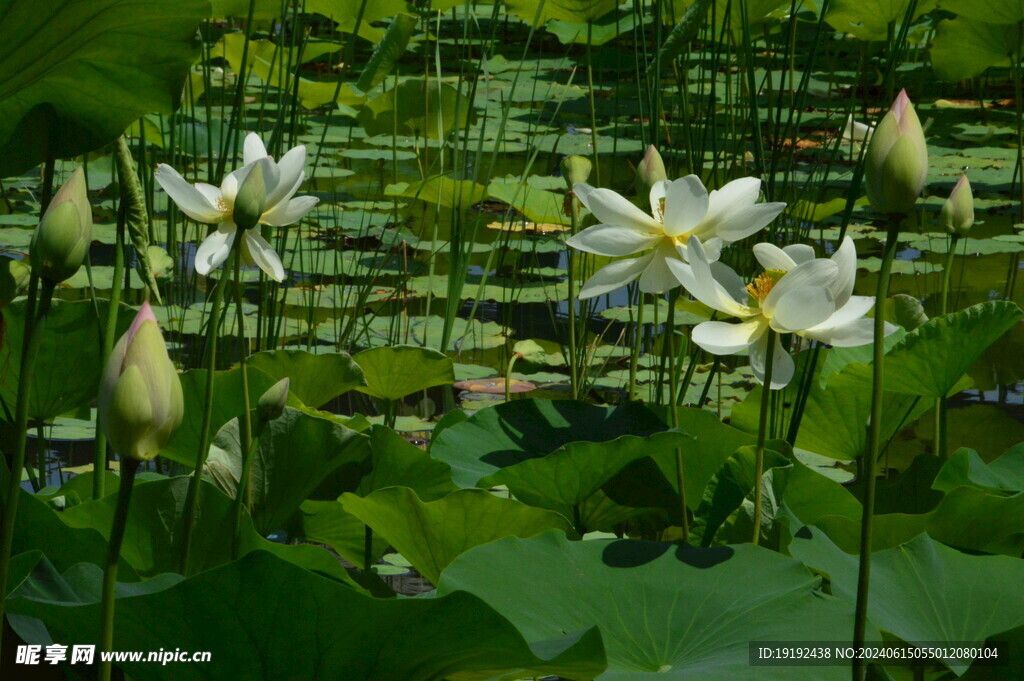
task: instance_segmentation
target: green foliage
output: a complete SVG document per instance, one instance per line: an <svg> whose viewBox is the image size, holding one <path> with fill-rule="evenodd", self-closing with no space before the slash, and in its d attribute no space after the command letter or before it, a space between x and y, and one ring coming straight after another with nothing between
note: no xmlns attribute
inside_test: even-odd
<svg viewBox="0 0 1024 681"><path fill-rule="evenodd" d="M594 678L605 668L598 632L586 631L543 641L536 653L514 626L475 596L466 593L425 600L378 600L301 569L261 550L232 563L150 594L118 599L113 640L130 649L158 650L172 640L183 650L211 652L210 662L174 666L149 663L123 663L125 671L139 681L171 680L180 681L236 677L244 669L247 678L264 681L286 678L334 677L360 681L437 681L454 673L472 673L481 678L521 670L524 676L555 674L584 679ZM59 601L20 598L10 601L10 613L42 620L53 639L94 643L98 639L99 605L95 602L84 605ZM287 599L278 596L287 587Z"/></svg>
<svg viewBox="0 0 1024 681"><path fill-rule="evenodd" d="M453 362L442 353L432 349L406 345L366 349L353 358L362 370L367 384L356 387L359 391L384 400L397 400L416 392L440 385L447 385L455 382Z"/></svg>
<svg viewBox="0 0 1024 681"><path fill-rule="evenodd" d="M30 0L5 1L0 30L5 36L0 65L0 177L20 174L49 158L68 157L93 151L115 140L133 121L150 112L172 113L178 106L188 70L199 52L195 39L197 27L209 12L208 0L183 0L171 3L154 0L98 0L85 3L55 0L43 11Z"/></svg>
<svg viewBox="0 0 1024 681"><path fill-rule="evenodd" d="M508 538L467 552L444 571L439 591L443 594L465 591L477 595L516 624L527 637L547 638L593 626L600 628L608 655L608 672L600 678L624 681L649 678L727 680L765 678L765 670L748 665L748 645L751 640L843 640L852 625L852 606L819 592L819 582L800 562L761 548L745 545L703 549L674 544L624 540L569 541L559 533L549 532L530 539ZM786 679L846 679L850 672L840 667L793 667L786 670Z"/></svg>
<svg viewBox="0 0 1024 681"><path fill-rule="evenodd" d="M508 536L529 537L551 529L572 532L568 520L556 513L532 507L510 499L504 499L483 490L468 489L455 491L435 501L422 502L413 489L402 487L387 487L363 497L346 493L339 498L345 510L380 534L416 567L419 572L432 583L436 584L442 571L457 557L471 548Z"/></svg>

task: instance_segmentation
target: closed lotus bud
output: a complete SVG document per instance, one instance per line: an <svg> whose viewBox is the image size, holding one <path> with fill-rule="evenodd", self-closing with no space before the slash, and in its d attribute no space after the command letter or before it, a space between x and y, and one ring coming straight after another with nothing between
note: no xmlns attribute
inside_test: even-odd
<svg viewBox="0 0 1024 681"><path fill-rule="evenodd" d="M101 379L98 403L99 420L113 449L122 456L142 461L153 459L164 448L181 422L184 408L182 390L178 374L168 355L165 343L150 305L145 302L128 331L120 338L111 353Z"/></svg>
<svg viewBox="0 0 1024 681"><path fill-rule="evenodd" d="M43 278L55 283L62 282L75 274L84 262L91 241L92 215L87 195L87 186L83 170L80 166L74 171L69 179L54 196L33 236L30 248L30 261L34 270Z"/></svg>
<svg viewBox="0 0 1024 681"><path fill-rule="evenodd" d="M871 136L865 159L865 180L868 199L875 210L885 214L905 214L913 207L923 189L927 175L928 157L924 135L919 119L906 91L902 90L886 115Z"/></svg>
<svg viewBox="0 0 1024 681"><path fill-rule="evenodd" d="M974 199L970 183L965 173L958 181L943 206L941 213L941 217L949 234L960 236L965 236L973 225L975 217L974 208Z"/></svg>
<svg viewBox="0 0 1024 681"><path fill-rule="evenodd" d="M668 179L666 170L663 159L654 145L650 145L637 168L636 175L636 184L638 194L644 197L648 195L652 186L658 182Z"/></svg>
<svg viewBox="0 0 1024 681"><path fill-rule="evenodd" d="M573 186L578 183L585 183L589 177L592 169L592 163L588 158L576 155L571 155L564 158L561 163L561 171L564 178L569 189L572 190Z"/></svg>
<svg viewBox="0 0 1024 681"><path fill-rule="evenodd" d="M265 423L272 421L278 418L283 414L289 392L290 382L289 378L285 377L269 388L259 399L257 405L257 414L259 419Z"/></svg>
<svg viewBox="0 0 1024 681"><path fill-rule="evenodd" d="M233 208L233 220L237 226L244 229L256 226L262 216L267 203L266 182L266 160L255 162L250 172L246 175L238 189Z"/></svg>

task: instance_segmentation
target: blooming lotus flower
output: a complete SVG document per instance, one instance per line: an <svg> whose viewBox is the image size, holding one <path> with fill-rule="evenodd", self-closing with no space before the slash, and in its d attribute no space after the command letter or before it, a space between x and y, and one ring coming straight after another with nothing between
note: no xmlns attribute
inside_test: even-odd
<svg viewBox="0 0 1024 681"><path fill-rule="evenodd" d="M666 264L674 260L685 267L688 240L695 236L705 242L704 251L711 260L717 260L722 246L746 237L762 229L784 209L785 203L756 203L760 189L760 180L755 178L737 179L709 193L696 175L690 175L673 181L658 181L652 187L650 193L651 216L645 213L615 191L578 184L573 187L575 195L601 222L567 239L567 244L582 251L612 257L619 257L650 250L645 256L615 261L595 273L581 288L580 299L597 296L619 288L638 278L640 290L646 293L660 293L676 287L681 281Z"/></svg>
<svg viewBox="0 0 1024 681"><path fill-rule="evenodd" d="M874 126L856 121L851 113L847 119L842 134L843 141L849 141L851 144L856 143L861 144L869 141L874 131Z"/></svg>
<svg viewBox="0 0 1024 681"><path fill-rule="evenodd" d="M815 258L813 249L807 245L793 245L781 248L765 243L755 245L752 252L765 271L746 285L735 271L721 263L711 263L698 239L692 242L690 268L674 266L687 289L700 301L712 308L741 319L740 323L711 321L698 324L693 331L693 341L707 351L717 355L736 354L748 349L752 369L758 380L763 382L767 350L767 332L770 327L778 334L791 333L837 346L856 346L871 342L873 338L873 321L864 317L874 304L874 297L852 295L856 272L856 252L853 240L847 237L830 259ZM776 335L771 389L780 389L788 384L794 372L794 363ZM893 332L896 327L886 324L886 334Z"/></svg>
<svg viewBox="0 0 1024 681"><path fill-rule="evenodd" d="M941 213L941 217L949 235L966 236L973 225L975 217L973 192L968 177L964 173L957 182L943 206Z"/></svg>
<svg viewBox="0 0 1024 681"><path fill-rule="evenodd" d="M906 214L914 205L924 186L928 168L928 156L923 130L915 110L905 90L901 90L890 110L884 117L871 137L865 157L865 182L868 199L875 210L885 214Z"/></svg>
<svg viewBox="0 0 1024 681"><path fill-rule="evenodd" d="M177 372L168 355L163 338L150 305L145 302L128 330L118 341L111 353L101 379L98 402L98 413L100 424L113 448L121 456L143 461L152 459L164 448L181 422L183 415L183 393Z"/></svg>
<svg viewBox="0 0 1024 681"><path fill-rule="evenodd" d="M270 156L258 135L251 133L245 139L243 153L244 166L226 176L219 187L203 183L191 184L169 165L159 163L155 176L161 186L184 213L196 221L219 226L201 244L196 254L195 270L204 275L221 266L228 257L240 229L244 232L243 257L257 265L273 279L280 282L284 277L284 268L277 254L256 228L260 225L283 227L294 223L310 212L319 201L313 196L293 197L305 178L304 167L306 160L305 147L300 145L290 150L277 162Z"/></svg>
<svg viewBox="0 0 1024 681"><path fill-rule="evenodd" d="M56 283L62 282L75 274L84 262L91 242L92 212L87 193L87 184L82 167L78 167L67 181L53 197L32 237L29 259L34 270L42 277Z"/></svg>

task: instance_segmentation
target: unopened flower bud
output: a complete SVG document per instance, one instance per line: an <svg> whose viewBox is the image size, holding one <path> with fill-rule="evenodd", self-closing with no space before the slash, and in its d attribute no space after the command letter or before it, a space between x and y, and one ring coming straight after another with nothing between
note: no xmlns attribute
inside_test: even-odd
<svg viewBox="0 0 1024 681"><path fill-rule="evenodd" d="M923 130L915 110L905 90L901 90L893 105L871 136L865 159L865 180L868 199L875 210L884 214L906 214L916 202L924 186L928 168L928 156Z"/></svg>
<svg viewBox="0 0 1024 681"><path fill-rule="evenodd" d="M122 456L142 461L153 459L164 448L181 422L184 410L182 389L177 372L168 355L165 343L149 303L144 303L128 331L120 338L111 353L101 379L98 403L99 420L113 449Z"/></svg>
<svg viewBox="0 0 1024 681"><path fill-rule="evenodd" d="M636 175L636 187L638 195L646 197L650 193L650 189L658 182L668 179L663 159L654 145L650 145L637 168Z"/></svg>
<svg viewBox="0 0 1024 681"><path fill-rule="evenodd" d="M251 228L258 224L266 206L267 196L266 187L267 159L262 159L253 164L252 168L242 181L235 198L233 209L233 220L239 228Z"/></svg>
<svg viewBox="0 0 1024 681"><path fill-rule="evenodd" d="M257 413L258 417L262 422L267 423L280 417L284 411L289 393L290 379L286 376L269 388L259 399L257 405Z"/></svg>
<svg viewBox="0 0 1024 681"><path fill-rule="evenodd" d="M589 177L592 170L592 162L588 158L576 155L571 155L564 158L561 163L561 172L570 191L576 183L585 183Z"/></svg>
<svg viewBox="0 0 1024 681"><path fill-rule="evenodd" d="M92 215L87 195L87 186L83 170L80 166L74 171L69 179L53 197L34 234L30 248L30 261L34 270L42 277L54 283L62 282L75 274L84 262L91 241Z"/></svg>
<svg viewBox="0 0 1024 681"><path fill-rule="evenodd" d="M942 221L950 235L965 236L973 225L975 217L974 208L974 199L970 182L965 173L957 182L943 206L941 213Z"/></svg>

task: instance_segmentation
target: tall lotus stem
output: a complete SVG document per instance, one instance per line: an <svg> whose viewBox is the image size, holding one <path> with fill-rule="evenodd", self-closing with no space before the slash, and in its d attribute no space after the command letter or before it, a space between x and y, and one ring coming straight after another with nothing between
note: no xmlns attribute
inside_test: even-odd
<svg viewBox="0 0 1024 681"><path fill-rule="evenodd" d="M200 444L196 457L196 464L188 485L183 523L181 550L179 561L179 573L187 576L192 536L199 507L199 488L211 440L212 416L215 387L216 363L222 300L225 282L221 279L217 283L213 292L210 313L208 319L208 331L206 349L206 379L204 395L204 411L200 439Z"/></svg>
<svg viewBox="0 0 1024 681"><path fill-rule="evenodd" d="M890 215L888 229L876 292L876 306L873 330L873 373L872 396L868 450L861 461L860 472L864 482L864 489L858 578L853 645L857 647L864 644L866 632L872 538L873 512L875 503L876 481L875 467L880 452L884 388L885 324L882 306L887 299L892 266L897 246L901 215ZM853 681L863 681L866 676L866 660L854 658L853 667Z"/></svg>
<svg viewBox="0 0 1024 681"><path fill-rule="evenodd" d="M54 160L48 160L44 166L43 211L40 222L32 237L29 258L32 268L25 314L25 323L14 421L15 443L0 536L0 623L3 623L4 607L3 597L7 592L9 570L27 441L28 413L34 366L44 324L56 284L73 276L85 261L91 241L92 216L84 173L80 166L50 201L54 172ZM39 293L40 282L42 286L41 297Z"/></svg>
<svg viewBox="0 0 1024 681"><path fill-rule="evenodd" d="M759 407L759 420L755 458L753 531L752 542L755 546L759 544L762 518L762 480L764 468L764 455L771 396L771 391L776 339L776 332L770 327L767 332L767 352L765 360L763 387Z"/></svg>
<svg viewBox="0 0 1024 681"><path fill-rule="evenodd" d="M135 478L140 462L133 458L127 457L121 460L120 483L104 570L101 601L101 628L100 651L111 651L113 646L113 634L117 575L121 548L123 541ZM102 681L110 681L113 661L101 657L98 679Z"/></svg>
<svg viewBox="0 0 1024 681"><path fill-rule="evenodd" d="M243 456L242 465L242 472L236 496L236 530L232 550L232 557L237 559L240 549L238 516L242 507L246 504L250 489L249 480L253 450L252 426L246 356L247 352L243 310L243 296L241 276L241 264L242 254L241 249L242 239L237 239L234 257L234 293L239 342L239 364L241 376L241 387L243 399L243 412L239 418L241 451Z"/></svg>

